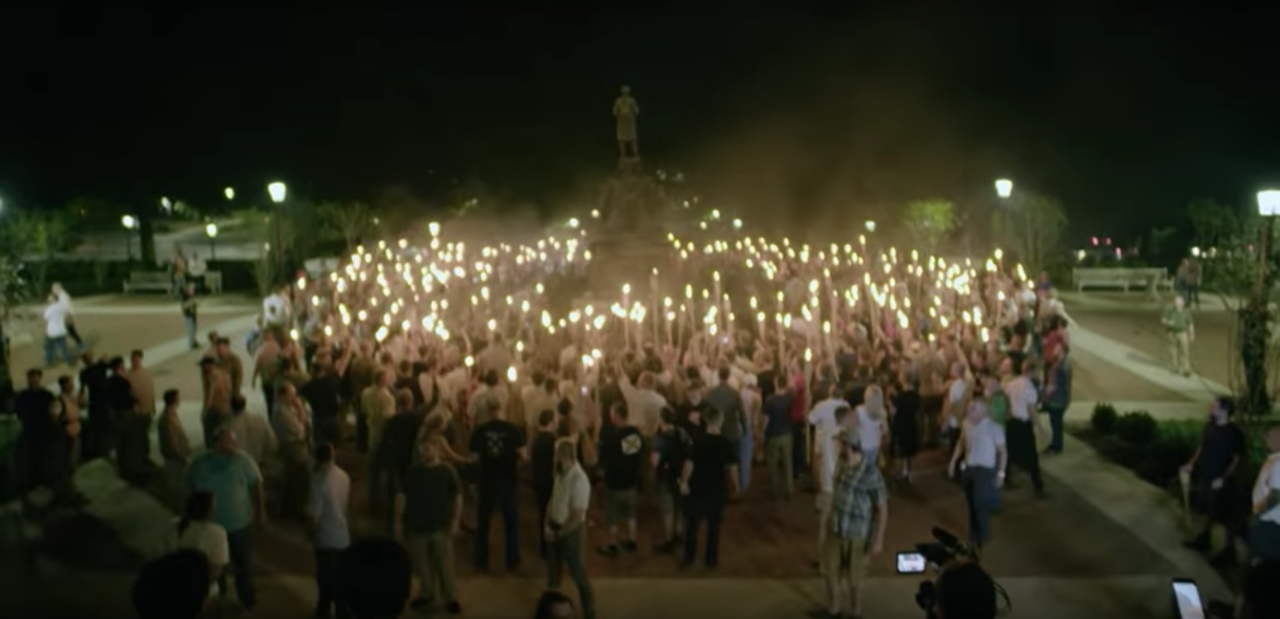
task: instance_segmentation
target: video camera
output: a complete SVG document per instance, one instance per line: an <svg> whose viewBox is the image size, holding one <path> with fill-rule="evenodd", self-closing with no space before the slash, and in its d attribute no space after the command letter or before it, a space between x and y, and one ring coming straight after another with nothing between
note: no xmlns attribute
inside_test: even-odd
<svg viewBox="0 0 1280 619"><path fill-rule="evenodd" d="M896 557L897 573L902 574L917 574L924 573L930 565L937 571L959 557L978 561L977 552L969 545L958 539L955 535L940 527L933 527L931 533L935 541L917 544L914 551L898 552Z"/></svg>
<svg viewBox="0 0 1280 619"><path fill-rule="evenodd" d="M935 572L940 571L958 559L966 560L975 564L979 564L979 554L973 546L963 542L955 535L940 527L933 527L931 532L935 541L917 544L914 551L897 552L896 565L898 574L923 574L931 565ZM938 597L936 583L932 580L926 580L920 583L916 596L916 601L919 607L924 610L928 619L934 619ZM1006 593L1000 585L991 579L997 601L1003 602L997 605L1000 609L999 614L1004 614L1011 610L1011 604Z"/></svg>

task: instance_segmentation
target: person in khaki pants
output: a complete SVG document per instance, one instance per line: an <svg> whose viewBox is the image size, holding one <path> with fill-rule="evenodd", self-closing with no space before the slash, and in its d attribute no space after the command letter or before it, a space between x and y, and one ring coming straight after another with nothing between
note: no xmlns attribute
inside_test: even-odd
<svg viewBox="0 0 1280 619"><path fill-rule="evenodd" d="M420 460L411 467L405 479L401 493L396 496L397 537L405 543L419 581L419 593L411 605L416 610L428 609L435 601L437 592L449 614L460 614L461 607L456 598L454 563L452 548L453 538L460 531L462 512L462 485L456 470L442 460L443 438L429 438L420 445Z"/></svg>
<svg viewBox="0 0 1280 619"><path fill-rule="evenodd" d="M1175 296L1173 306L1165 308L1161 321L1166 330L1168 338L1169 352L1174 371L1188 377L1192 375L1192 369L1189 357L1189 348L1194 339L1194 325L1190 311L1185 306L1185 301L1182 296Z"/></svg>

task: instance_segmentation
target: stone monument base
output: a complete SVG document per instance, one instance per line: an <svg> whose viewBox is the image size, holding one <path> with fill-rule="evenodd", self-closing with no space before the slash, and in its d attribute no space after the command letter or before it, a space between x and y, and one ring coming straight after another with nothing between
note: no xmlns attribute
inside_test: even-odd
<svg viewBox="0 0 1280 619"><path fill-rule="evenodd" d="M621 298L623 285L630 284L632 289L632 298L639 300L649 294L651 278L654 268L663 273L670 271L674 264L675 257L671 245L654 238L616 236L597 240L591 245L592 257L588 270L588 295L594 299L615 301Z"/></svg>

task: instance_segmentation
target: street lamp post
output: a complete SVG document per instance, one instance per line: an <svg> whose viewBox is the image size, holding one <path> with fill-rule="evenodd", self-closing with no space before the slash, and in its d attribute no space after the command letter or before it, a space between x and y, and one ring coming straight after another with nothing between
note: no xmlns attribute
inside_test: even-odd
<svg viewBox="0 0 1280 619"><path fill-rule="evenodd" d="M269 184L267 188L270 197L272 201L276 206L275 221L275 229L276 243L275 248L277 268L277 276L283 278L284 276L284 253L283 234L281 225L282 211L282 205L285 201L287 196L287 186L282 182L277 181Z"/></svg>
<svg viewBox="0 0 1280 619"><path fill-rule="evenodd" d="M219 231L216 223L210 223L206 225L205 231L209 240L210 252L210 260L216 260L216 240Z"/></svg>
<svg viewBox="0 0 1280 619"><path fill-rule="evenodd" d="M1273 236L1275 219L1280 213L1280 190L1264 190L1257 193L1258 210L1259 215L1266 218L1268 223L1263 237L1260 244L1258 277L1256 284L1256 293L1261 299L1264 292L1265 278L1267 267L1268 248L1269 240Z"/></svg>
<svg viewBox="0 0 1280 619"><path fill-rule="evenodd" d="M131 215L124 215L121 220L122 225L127 231L126 235L127 257L127 263L131 264L133 259L132 252L132 244L133 230L137 227L138 221Z"/></svg>
<svg viewBox="0 0 1280 619"><path fill-rule="evenodd" d="M997 195L1002 199L1007 199L1011 197L1013 190L1013 181L1006 179L999 179L994 182Z"/></svg>

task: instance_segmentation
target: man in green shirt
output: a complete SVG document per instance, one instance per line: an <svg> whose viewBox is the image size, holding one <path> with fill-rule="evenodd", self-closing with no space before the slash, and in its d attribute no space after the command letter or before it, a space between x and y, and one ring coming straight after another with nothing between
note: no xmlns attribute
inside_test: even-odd
<svg viewBox="0 0 1280 619"><path fill-rule="evenodd" d="M1185 376L1192 376L1192 371L1189 356L1189 347L1194 338L1194 325L1190 311L1185 306L1185 302L1182 295L1174 296L1174 305L1165 308L1161 321L1166 330L1170 355L1174 371Z"/></svg>

